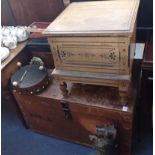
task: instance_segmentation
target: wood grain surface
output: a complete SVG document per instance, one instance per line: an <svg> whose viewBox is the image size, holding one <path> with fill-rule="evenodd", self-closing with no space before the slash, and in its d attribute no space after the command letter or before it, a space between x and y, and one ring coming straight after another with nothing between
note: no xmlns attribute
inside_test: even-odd
<svg viewBox="0 0 155 155"><path fill-rule="evenodd" d="M114 123L117 127L118 133L119 153L122 155L131 153L133 124L134 110L135 97L136 95L135 90L131 89L130 102L127 111L123 111L121 106L117 104L119 99L115 89L112 89L107 87L84 85L73 84L68 84L70 96L67 98L63 99L59 89L59 85L56 81L52 81L54 82L49 86L47 90L42 93L38 95L21 95L17 93L13 93L23 114L28 126L35 131L39 132L46 135L52 136L63 139L73 142L88 146L92 146L92 142L90 141L89 136L96 133L96 126L109 125ZM63 101L67 102L72 119L66 119L60 102Z"/></svg>
<svg viewBox="0 0 155 155"><path fill-rule="evenodd" d="M71 3L48 27L43 33L49 35L49 34L54 36L62 35L66 36L71 35L93 35L120 34L122 35L126 33L132 33L133 31L136 18L139 4L139 0L118 0L116 1L105 1L87 2Z"/></svg>
<svg viewBox="0 0 155 155"><path fill-rule="evenodd" d="M3 0L2 3L2 25L27 25L27 26L34 22L50 22L54 20L60 12L64 9L64 5L62 0L43 0L45 1L39 0L17 0Z"/></svg>

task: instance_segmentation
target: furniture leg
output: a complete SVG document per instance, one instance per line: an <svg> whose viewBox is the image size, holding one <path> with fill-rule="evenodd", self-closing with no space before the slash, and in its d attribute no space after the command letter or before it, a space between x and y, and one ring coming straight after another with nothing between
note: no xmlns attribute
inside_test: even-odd
<svg viewBox="0 0 155 155"><path fill-rule="evenodd" d="M60 82L60 89L63 96L63 97L67 97L68 95L67 85L66 82Z"/></svg>
<svg viewBox="0 0 155 155"><path fill-rule="evenodd" d="M122 105L126 105L128 101L128 95L127 97L128 93L129 83L128 81L121 81L119 85L119 91L120 101Z"/></svg>
<svg viewBox="0 0 155 155"><path fill-rule="evenodd" d="M127 92L125 91L119 90L120 101L122 105L126 105L127 103Z"/></svg>

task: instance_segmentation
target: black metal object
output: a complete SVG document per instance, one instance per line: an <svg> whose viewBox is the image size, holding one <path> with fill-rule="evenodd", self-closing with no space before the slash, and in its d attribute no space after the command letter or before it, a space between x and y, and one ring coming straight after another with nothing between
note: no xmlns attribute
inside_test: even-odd
<svg viewBox="0 0 155 155"><path fill-rule="evenodd" d="M60 103L62 107L62 109L64 113L66 119L68 120L72 119L72 118L69 107L68 103L65 101L60 101Z"/></svg>

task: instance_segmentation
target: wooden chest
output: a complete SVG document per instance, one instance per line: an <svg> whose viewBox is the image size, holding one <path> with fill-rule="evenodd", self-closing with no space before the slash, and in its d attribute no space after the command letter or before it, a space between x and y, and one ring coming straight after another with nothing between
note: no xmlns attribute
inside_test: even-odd
<svg viewBox="0 0 155 155"><path fill-rule="evenodd" d="M59 138L88 146L92 146L92 143L89 138L90 135L96 135L96 128L99 126L115 124L117 131L117 141L119 154L126 155L131 153L132 140L133 124L134 113L135 91L132 89L130 96L131 96L127 110L116 104L119 102L118 97L115 93L116 89L98 86L75 84L68 83L68 89L70 93L68 98L62 101L62 96L57 82L53 80L53 82L46 91L38 95L21 95L14 91L14 95L21 110L25 120L28 126L33 130L49 136L53 136Z"/></svg>
<svg viewBox="0 0 155 155"><path fill-rule="evenodd" d="M62 93L66 98L68 92L66 89L66 85L64 82L68 81L76 83L82 83L89 84L110 86L117 87L119 91L121 97L121 101L124 105L127 101L127 97L126 93L128 90L129 85L131 76L131 72L134 53L135 45L135 34L136 20L137 12L139 4L139 0L119 0L115 1L104 1L84 2L72 3L51 23L43 33L43 34L47 35L49 43L53 52L54 63L55 65L55 70L53 71L53 75L56 79L60 81Z"/></svg>

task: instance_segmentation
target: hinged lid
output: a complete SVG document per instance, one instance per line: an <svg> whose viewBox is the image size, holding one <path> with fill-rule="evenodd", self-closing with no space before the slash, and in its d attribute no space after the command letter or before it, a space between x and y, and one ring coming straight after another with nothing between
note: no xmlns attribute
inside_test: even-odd
<svg viewBox="0 0 155 155"><path fill-rule="evenodd" d="M108 1L104 1L82 2L73 2L51 23L43 33L44 34L54 36L94 36L117 35L125 35L129 34L133 32L134 26L136 19L139 4L139 0L109 0Z"/></svg>

